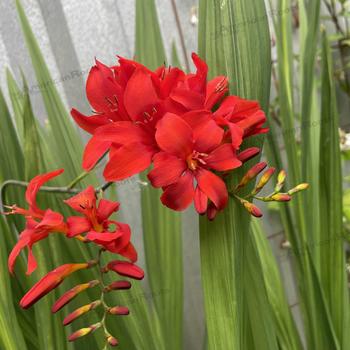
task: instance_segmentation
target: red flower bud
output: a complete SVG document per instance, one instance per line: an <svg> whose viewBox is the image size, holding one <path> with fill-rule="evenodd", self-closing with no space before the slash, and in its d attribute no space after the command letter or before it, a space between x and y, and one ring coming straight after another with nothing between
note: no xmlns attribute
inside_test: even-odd
<svg viewBox="0 0 350 350"><path fill-rule="evenodd" d="M114 337L110 335L107 337L107 341L110 346L114 346L113 347L118 345L119 344L118 340Z"/></svg>
<svg viewBox="0 0 350 350"><path fill-rule="evenodd" d="M141 268L134 264L126 261L125 261L116 260L109 263L108 262L107 268L114 271L120 275L140 280L144 278L144 272Z"/></svg>
<svg viewBox="0 0 350 350"><path fill-rule="evenodd" d="M79 317L101 305L101 303L100 299L89 304L83 306L77 309L71 313L64 319L63 324L65 326L71 323Z"/></svg>
<svg viewBox="0 0 350 350"><path fill-rule="evenodd" d="M125 281L121 280L122 281L117 281L113 282L105 288L104 292L108 292L112 290L119 290L130 289L131 287L131 283L129 281Z"/></svg>
<svg viewBox="0 0 350 350"><path fill-rule="evenodd" d="M244 206L249 213L255 217L262 217L263 215L260 209L252 203L244 200L241 201Z"/></svg>
<svg viewBox="0 0 350 350"><path fill-rule="evenodd" d="M79 264L65 264L51 271L35 284L23 297L20 302L20 306L25 309L31 306L41 298L62 283L64 279L72 273L76 271L81 269L85 269L89 267L89 263L83 263Z"/></svg>
<svg viewBox="0 0 350 350"><path fill-rule="evenodd" d="M251 159L260 153L260 149L257 147L251 147L239 153L237 157L243 163L244 163Z"/></svg>
<svg viewBox="0 0 350 350"><path fill-rule="evenodd" d="M55 303L52 307L52 312L54 313L58 311L62 308L78 295L80 293L88 288L92 288L100 283L98 280L94 280L87 283L77 285L63 294Z"/></svg>
<svg viewBox="0 0 350 350"><path fill-rule="evenodd" d="M116 306L114 307L113 307L109 309L108 310L109 313L113 315L129 315L129 309L126 307Z"/></svg>

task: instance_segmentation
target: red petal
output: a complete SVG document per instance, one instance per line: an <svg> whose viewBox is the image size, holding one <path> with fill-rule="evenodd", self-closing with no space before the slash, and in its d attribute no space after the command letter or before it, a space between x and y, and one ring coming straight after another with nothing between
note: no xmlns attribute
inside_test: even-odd
<svg viewBox="0 0 350 350"><path fill-rule="evenodd" d="M108 151L112 144L122 145L134 142L141 142L147 144L151 144L154 142L153 138L139 127L135 126L133 123L125 121L119 121L101 127L97 129L85 148L83 160L83 168L86 170L91 170L102 156Z"/></svg>
<svg viewBox="0 0 350 350"><path fill-rule="evenodd" d="M224 130L217 125L214 120L210 120L194 129L194 136L195 144L194 149L199 152L208 153L220 145L224 134Z"/></svg>
<svg viewBox="0 0 350 350"><path fill-rule="evenodd" d="M236 154L231 144L223 144L217 148L206 157L205 160L208 166L212 169L220 171L225 171L234 169L242 165L242 162L238 159Z"/></svg>
<svg viewBox="0 0 350 350"><path fill-rule="evenodd" d="M97 212L98 218L101 222L107 219L115 212L119 210L120 204L119 202L116 202L101 198L99 202Z"/></svg>
<svg viewBox="0 0 350 350"><path fill-rule="evenodd" d="M154 153L154 149L139 143L132 143L121 147L114 152L106 166L104 170L104 176L107 181L115 181L122 180L138 173L148 168L151 163L151 160Z"/></svg>
<svg viewBox="0 0 350 350"><path fill-rule="evenodd" d="M108 67L100 62L96 61L96 66L92 67L89 73L86 84L86 91L87 97L91 105L95 111L102 112L109 112L113 110L117 112L118 106L118 99L121 95L121 88L114 79L113 71Z"/></svg>
<svg viewBox="0 0 350 350"><path fill-rule="evenodd" d="M67 218L67 219L68 230L67 237L73 237L80 234L88 232L91 228L91 224L89 220L84 217L72 216L71 216Z"/></svg>
<svg viewBox="0 0 350 350"><path fill-rule="evenodd" d="M36 197L37 193L42 185L51 179L59 175L64 172L64 169L59 169L54 171L39 175L33 178L29 183L26 192L26 201L28 202L31 211L37 214L42 215L44 214L44 211L38 208L36 202Z"/></svg>
<svg viewBox="0 0 350 350"><path fill-rule="evenodd" d="M197 212L200 214L204 214L207 210L208 202L208 198L204 192L200 190L201 189L197 186L196 188L194 200L194 204Z"/></svg>
<svg viewBox="0 0 350 350"><path fill-rule="evenodd" d="M236 149L238 149L240 146L243 140L243 138L244 130L240 127L237 125L233 123L228 123L229 128L230 132L232 146Z"/></svg>
<svg viewBox="0 0 350 350"><path fill-rule="evenodd" d="M129 242L129 244L124 248L117 253L124 257L128 259L132 262L136 262L138 257L138 256L137 252L135 248L131 242Z"/></svg>
<svg viewBox="0 0 350 350"><path fill-rule="evenodd" d="M103 232L89 231L86 237L89 240L94 242L98 244L102 244L109 243L116 240L122 236L124 232L120 231L110 232Z"/></svg>
<svg viewBox="0 0 350 350"><path fill-rule="evenodd" d="M187 171L177 182L165 188L164 192L161 197L162 203L168 207L174 210L180 211L186 209L192 202L194 197L194 193L193 176L191 172Z"/></svg>
<svg viewBox="0 0 350 350"><path fill-rule="evenodd" d="M161 97L164 98L168 97L171 92L176 86L179 81L183 80L184 76L184 72L178 68L174 67L175 68L171 68L169 72L165 74L164 80L161 81ZM168 71L168 68L164 68L165 71Z"/></svg>
<svg viewBox="0 0 350 350"><path fill-rule="evenodd" d="M223 180L216 175L211 172L204 169L199 169L196 173L196 177L198 184L200 188L208 197L215 205L219 210L223 209L226 205L228 200L228 195L226 186Z"/></svg>
<svg viewBox="0 0 350 350"><path fill-rule="evenodd" d="M116 272L120 275L140 280L144 278L144 272L141 268L134 264L124 261L117 260L110 262L107 266L109 267L107 268Z"/></svg>
<svg viewBox="0 0 350 350"><path fill-rule="evenodd" d="M157 124L157 129L155 137L159 147L164 151L179 157L185 159L192 153L193 147L193 135L191 127L180 117L174 114L167 113Z"/></svg>
<svg viewBox="0 0 350 350"><path fill-rule="evenodd" d="M193 53L192 54L192 59L197 69L197 71L195 75L188 80L189 88L202 93L205 93L206 83L208 68L208 67L205 61L200 58L197 54Z"/></svg>
<svg viewBox="0 0 350 350"><path fill-rule="evenodd" d="M19 240L13 248L9 256L8 261L8 268L10 272L11 273L12 273L13 275L15 262L18 256L21 251L29 242L29 238L23 239L20 238Z"/></svg>
<svg viewBox="0 0 350 350"><path fill-rule="evenodd" d="M91 134L93 134L95 130L99 127L104 125L110 123L110 120L104 115L99 115L85 116L75 109L71 109L71 114L75 121L80 127L86 131Z"/></svg>
<svg viewBox="0 0 350 350"><path fill-rule="evenodd" d="M37 262L33 254L32 249L31 247L28 247L28 259L26 275L30 275L32 272L36 270L37 266Z"/></svg>
<svg viewBox="0 0 350 350"><path fill-rule="evenodd" d="M209 109L210 111L215 104L219 102L222 97L228 92L228 81L226 77L224 76L218 76L208 82L207 87L205 104L205 108Z"/></svg>
<svg viewBox="0 0 350 350"><path fill-rule="evenodd" d="M154 169L148 173L148 177L151 182L153 186L158 188L167 186L177 181L182 174L186 170L187 166L185 161L167 153L163 152L159 152L153 157Z"/></svg>
<svg viewBox="0 0 350 350"><path fill-rule="evenodd" d="M141 113L145 112L152 106L156 105L159 99L157 95L151 78L149 74L142 68L137 68L129 80L126 87L124 95L124 104L127 111L132 119L135 120Z"/></svg>
<svg viewBox="0 0 350 350"><path fill-rule="evenodd" d="M185 107L188 110L196 110L203 109L204 105L205 98L204 95L202 95L195 91L190 90L187 88L180 87L174 89L170 96L172 98L171 99Z"/></svg>
<svg viewBox="0 0 350 350"><path fill-rule="evenodd" d="M64 201L69 206L76 211L82 213L82 214L86 214L88 210L95 209L96 209L96 197L95 190L93 186L88 186L87 188L76 195Z"/></svg>

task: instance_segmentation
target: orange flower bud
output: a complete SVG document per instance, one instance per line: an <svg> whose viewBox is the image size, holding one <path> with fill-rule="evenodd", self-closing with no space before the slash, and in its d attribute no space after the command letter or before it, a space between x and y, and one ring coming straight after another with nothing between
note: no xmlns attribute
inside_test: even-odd
<svg viewBox="0 0 350 350"><path fill-rule="evenodd" d="M20 302L20 306L25 309L28 308L52 290L62 283L65 278L74 272L78 270L85 269L89 267L89 263L81 263L79 264L65 264L51 271L35 284L23 297Z"/></svg>
<svg viewBox="0 0 350 350"><path fill-rule="evenodd" d="M68 341L75 341L75 340L84 336L91 333L97 329L101 327L102 324L99 322L97 323L92 325L88 327L82 328L78 330L73 333L68 337Z"/></svg>
<svg viewBox="0 0 350 350"><path fill-rule="evenodd" d="M246 174L245 174L236 188L236 190L237 190L245 186L249 182L255 178L267 165L268 164L264 162L260 162L260 163L255 164L252 168L248 170Z"/></svg>
<svg viewBox="0 0 350 350"><path fill-rule="evenodd" d="M65 326L71 323L79 317L101 305L101 303L100 299L89 304L83 306L77 309L71 313L64 319L63 324Z"/></svg>
<svg viewBox="0 0 350 350"><path fill-rule="evenodd" d="M126 307L117 306L113 307L109 309L108 310L109 313L113 315L128 315L129 313L129 309Z"/></svg>
<svg viewBox="0 0 350 350"><path fill-rule="evenodd" d="M292 195L296 193L304 190L308 188L309 186L309 184L307 183L302 183L298 185L287 192L290 195Z"/></svg>
<svg viewBox="0 0 350 350"><path fill-rule="evenodd" d="M259 193L268 182L271 178L275 171L275 169L276 168L272 167L270 168L264 172L264 173L261 177L258 183L252 192L253 195Z"/></svg>
<svg viewBox="0 0 350 350"><path fill-rule="evenodd" d="M118 345L119 343L117 339L110 335L107 337L107 341L110 346L114 346L113 347Z"/></svg>
<svg viewBox="0 0 350 350"><path fill-rule="evenodd" d="M98 280L94 280L87 283L77 285L63 294L55 303L52 307L52 312L54 313L58 311L62 308L72 300L80 293L85 290L89 288L91 288L99 284L100 283Z"/></svg>

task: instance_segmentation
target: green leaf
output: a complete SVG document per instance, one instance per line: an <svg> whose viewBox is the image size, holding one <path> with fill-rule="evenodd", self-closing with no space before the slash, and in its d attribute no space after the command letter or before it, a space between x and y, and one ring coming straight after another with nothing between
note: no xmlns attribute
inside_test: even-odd
<svg viewBox="0 0 350 350"><path fill-rule="evenodd" d="M337 109L336 92L334 84L334 80L332 62L329 45L330 45L325 32L323 33L322 66L322 89L321 93L322 109L321 118L320 157L319 170L320 178L319 182L320 202L320 242L326 242L326 244L320 244L321 265L320 278L336 334L339 340L340 348L345 348L349 342L349 297L345 263L345 258L343 244L343 225L342 218L343 214L342 203L342 174L340 148L339 133L339 117Z"/></svg>
<svg viewBox="0 0 350 350"><path fill-rule="evenodd" d="M211 223L204 217L200 219L200 239L202 280L204 292L208 338L208 349L246 349L251 340L246 331L245 306L249 303L252 296L245 294L244 289L249 287L244 280L246 261L250 258L246 255L249 227L249 215L231 199L226 210ZM241 0L221 2L219 7L217 2L213 0L201 0L199 6L199 39L198 43L200 56L205 59L209 66L209 71L211 76L222 74L228 76L231 86L230 93L239 95L245 98L257 99L266 111L269 98L270 82L270 43L267 19L264 1ZM241 172L237 172L231 179L229 187L236 183ZM251 329L258 327L256 319L251 319ZM250 144L261 145L261 139L257 138ZM262 348L267 348L271 344L264 343Z"/></svg>

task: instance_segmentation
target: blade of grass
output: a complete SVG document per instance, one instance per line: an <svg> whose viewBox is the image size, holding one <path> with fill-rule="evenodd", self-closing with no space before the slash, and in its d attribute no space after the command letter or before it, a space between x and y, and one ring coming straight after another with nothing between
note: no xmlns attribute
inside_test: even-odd
<svg viewBox="0 0 350 350"><path fill-rule="evenodd" d="M321 125L319 174L320 174L319 190L320 196L320 242L328 242L320 245L321 265L321 271L320 276L326 300L329 306L330 313L341 348L346 348L349 343L349 295L348 291L343 240L342 185L342 177L339 132L339 117L337 109L336 92L334 84L334 80L333 67L330 50L330 44L324 30L322 40L322 89L321 94L322 108L320 125Z"/></svg>
<svg viewBox="0 0 350 350"><path fill-rule="evenodd" d="M245 327L245 305L250 302L251 296L245 295L244 288L249 288L248 282L245 286L246 251L248 246L249 217L232 199L224 213L219 215L214 222L209 222L204 218L200 218L200 240L202 279L204 294L208 335L208 349L245 349L251 342ZM231 93L238 94L243 97L257 99L266 110L269 98L270 76L270 43L266 13L263 1L225 1L218 6L217 2L212 0L201 0L199 7L199 53L208 63L211 75L226 74L231 82ZM250 319L250 329L257 329L256 320ZM230 182L231 187L237 179L240 172L236 172ZM261 145L261 139L257 138L249 144ZM262 342L261 347L268 349L271 344Z"/></svg>

